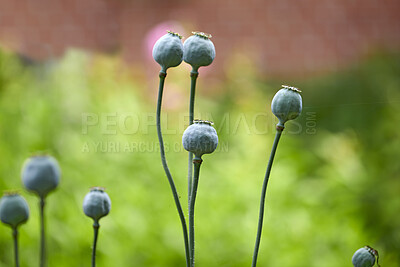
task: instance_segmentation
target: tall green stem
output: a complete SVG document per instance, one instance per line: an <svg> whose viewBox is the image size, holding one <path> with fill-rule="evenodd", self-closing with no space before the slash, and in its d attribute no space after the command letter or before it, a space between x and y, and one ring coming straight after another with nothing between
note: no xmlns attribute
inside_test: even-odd
<svg viewBox="0 0 400 267"><path fill-rule="evenodd" d="M13 232L14 248L15 264L16 267L19 267L19 261L18 244L18 231L16 226L14 229L13 227Z"/></svg>
<svg viewBox="0 0 400 267"><path fill-rule="evenodd" d="M196 83L198 75L199 75L197 70L193 69L190 73L191 81L190 101L189 108L189 125L192 125L194 120L194 107L195 97ZM190 196L192 188L193 180L193 176L192 172L193 168L192 165L193 157L193 153L189 151L188 160L188 202L190 202Z"/></svg>
<svg viewBox="0 0 400 267"><path fill-rule="evenodd" d="M42 196L40 198L40 227L41 231L40 248L40 267L44 267L45 265L45 255L46 251L45 240L45 224L44 219L45 221L44 212L45 202L45 198L46 197Z"/></svg>
<svg viewBox="0 0 400 267"><path fill-rule="evenodd" d="M171 174L166 161L164 145L161 129L161 112L162 100L164 85L166 74L164 71L160 71L159 78L160 76L159 91L158 96L156 120L158 137L162 164L166 175L168 179L175 203L181 222L183 233L185 246L186 262L187 266L189 267L190 261L189 246L187 226L185 218L180 202L178 193Z"/></svg>
<svg viewBox="0 0 400 267"><path fill-rule="evenodd" d="M195 234L194 219L194 215L195 203L197 192L199 178L200 168L202 162L201 158L195 157L193 160L194 170L194 174L193 185L192 190L190 195L191 197L189 207L189 233L190 251L191 249L190 258L190 266L193 267L195 266Z"/></svg>
<svg viewBox="0 0 400 267"><path fill-rule="evenodd" d="M98 233L100 226L98 222L98 221L95 220L93 224L94 233L94 237L92 251L92 267L95 267L96 265L95 261L96 259L96 249L97 245Z"/></svg>
<svg viewBox="0 0 400 267"><path fill-rule="evenodd" d="M259 214L258 227L256 241L254 250L253 255L252 263L252 267L255 267L257 264L257 260L258 254L261 238L262 229L263 225L264 211L266 192L270 174L274 158L279 140L280 140L281 134L284 128L280 126L277 126L277 130L274 141L271 151L264 180L263 183L261 196Z"/></svg>

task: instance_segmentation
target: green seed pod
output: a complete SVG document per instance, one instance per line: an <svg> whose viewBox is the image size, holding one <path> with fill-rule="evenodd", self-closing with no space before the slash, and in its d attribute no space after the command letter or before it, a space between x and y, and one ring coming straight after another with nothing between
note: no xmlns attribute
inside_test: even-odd
<svg viewBox="0 0 400 267"><path fill-rule="evenodd" d="M110 212L111 206L111 202L110 198L106 192L104 192L104 188L98 187L93 187L90 191L85 197L83 203L83 210L85 214L86 215L96 221L105 216Z"/></svg>
<svg viewBox="0 0 400 267"><path fill-rule="evenodd" d="M375 258L378 254L378 252L370 247L369 246L365 246L365 247L358 249L354 254L352 258L352 262L354 266L355 267L372 267L375 263Z"/></svg>
<svg viewBox="0 0 400 267"><path fill-rule="evenodd" d="M212 41L210 40L211 36L202 32L191 32L194 34L184 42L183 49L184 47L184 53L183 58L185 62L191 65L194 71L197 71L199 67L203 66L207 66L211 64L214 59L216 54L214 45Z"/></svg>
<svg viewBox="0 0 400 267"><path fill-rule="evenodd" d="M164 71L165 73L167 69L171 67L175 67L179 65L182 61L183 55L183 45L181 40L182 36L177 33L172 32L167 30L167 34L158 39L153 48L152 54L155 61L161 65L163 73Z"/></svg>
<svg viewBox="0 0 400 267"><path fill-rule="evenodd" d="M193 125L191 125L184 131L182 139L183 147L188 151L194 153L195 156L199 158L204 154L209 154L215 151L217 147L218 143L218 136L216 131L212 125L213 123L209 121L195 120Z"/></svg>
<svg viewBox="0 0 400 267"><path fill-rule="evenodd" d="M278 91L275 95L272 101L271 108L273 113L279 120L278 126L283 127L286 121L294 119L298 117L302 110L302 98L300 94L301 91L297 88L285 85L282 85L283 88Z"/></svg>
<svg viewBox="0 0 400 267"><path fill-rule="evenodd" d="M47 196L47 194L54 190L58 186L60 179L61 171L58 163L56 159L50 156L33 156L26 161L23 167L22 172L22 180L24 185L28 190L33 192L37 194L43 198Z"/></svg>
<svg viewBox="0 0 400 267"><path fill-rule="evenodd" d="M24 223L28 220L29 216L29 207L26 201L23 197L16 193L7 193L0 199L0 218L2 222L9 225L15 230L20 224Z"/></svg>

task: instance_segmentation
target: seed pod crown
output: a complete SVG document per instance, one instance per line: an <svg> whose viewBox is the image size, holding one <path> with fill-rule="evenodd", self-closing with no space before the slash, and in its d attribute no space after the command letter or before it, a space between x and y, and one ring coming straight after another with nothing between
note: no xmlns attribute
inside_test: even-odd
<svg viewBox="0 0 400 267"><path fill-rule="evenodd" d="M164 73L167 69L171 67L175 67L179 65L182 61L183 57L183 45L181 40L182 36L179 34L168 30L166 34L157 40L153 48L152 54L155 61L160 64Z"/></svg>
<svg viewBox="0 0 400 267"><path fill-rule="evenodd" d="M215 57L216 53L215 52L215 48L213 42L210 40L211 36L210 34L206 34L202 32L191 32L194 34L188 38L184 43L183 48L184 46L184 55L183 57L184 61L192 66L193 70L197 71L199 67L206 66L210 65L213 61Z"/></svg>
<svg viewBox="0 0 400 267"><path fill-rule="evenodd" d="M96 221L105 216L110 212L111 208L111 201L108 195L104 190L104 188L100 187L93 187L90 191L85 197L83 203L83 210L85 214L86 215Z"/></svg>
<svg viewBox="0 0 400 267"><path fill-rule="evenodd" d="M23 197L18 194L14 192L6 193L1 199L0 202L0 220L4 223L9 225L14 229L20 225L20 224L24 223L28 220L29 216L29 207L26 201Z"/></svg>
<svg viewBox="0 0 400 267"><path fill-rule="evenodd" d="M358 249L354 254L352 258L352 262L354 266L355 267L372 267L375 263L375 256L378 256L378 252L372 248L368 246L365 246L365 247Z"/></svg>
<svg viewBox="0 0 400 267"><path fill-rule="evenodd" d="M204 154L209 154L215 151L218 144L218 136L216 130L212 127L213 123L209 121L199 120L195 120L193 124L188 127L185 131L182 138L182 142L185 149L186 150L195 154L195 156L200 158Z"/></svg>
<svg viewBox="0 0 400 267"><path fill-rule="evenodd" d="M22 180L25 187L29 190L37 194L41 197L44 197L58 186L60 179L61 171L58 163L56 159L50 156L44 155L34 156L28 159L25 163L22 170Z"/></svg>
<svg viewBox="0 0 400 267"><path fill-rule="evenodd" d="M285 123L289 120L293 120L299 116L302 110L302 99L300 93L301 92L298 88L286 85L282 85L282 89L277 92L273 98L271 105L271 109L273 113L279 120L279 126L283 127Z"/></svg>

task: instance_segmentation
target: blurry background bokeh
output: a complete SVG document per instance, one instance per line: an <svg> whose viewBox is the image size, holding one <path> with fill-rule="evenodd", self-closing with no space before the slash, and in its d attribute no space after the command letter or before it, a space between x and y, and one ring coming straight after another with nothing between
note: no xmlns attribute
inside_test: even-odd
<svg viewBox="0 0 400 267"><path fill-rule="evenodd" d="M38 151L48 152L59 160L63 173L59 189L48 197L47 213L49 266L89 266L92 237L92 221L82 213L82 201L91 186L105 186L113 204L111 214L102 220L98 248L98 266L184 266L184 250L180 223L160 160L155 125L155 111L159 66L151 59L151 50L155 41L169 29L188 37L193 30L212 33L217 55L213 65L200 69L195 110L197 118L214 120L220 139L218 151L204 158L196 206L197 265L201 266L238 267L250 266L257 225L259 196L276 124L269 107L272 98L282 83L297 86L303 91L304 110L300 118L288 124L278 149L267 194L267 207L258 266L285 267L326 267L351 266L351 256L360 246L369 245L380 251L382 267L400 266L400 37L399 0L343 0L332 1L318 0L293 1L285 0L214 1L104 0L58 1L42 0L0 0L0 191L18 188L31 207L31 218L21 229L20 244L21 266L38 266L39 224L37 199L21 187L20 170L25 159ZM181 147L181 136L188 122L187 114L190 82L188 65L183 63L177 68L169 70L165 90L163 121L168 161L181 197L182 205L186 207L187 154ZM2 225L0 229L0 267L13 265L11 230Z"/></svg>

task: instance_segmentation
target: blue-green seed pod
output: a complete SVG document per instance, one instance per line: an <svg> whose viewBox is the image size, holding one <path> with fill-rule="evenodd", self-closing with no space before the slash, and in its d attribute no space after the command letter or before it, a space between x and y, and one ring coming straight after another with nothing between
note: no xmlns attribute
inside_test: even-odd
<svg viewBox="0 0 400 267"><path fill-rule="evenodd" d="M193 125L191 125L184 131L182 139L183 147L188 151L193 153L196 157L200 158L204 154L209 154L215 151L217 147L218 143L218 136L216 131L212 125L213 123L209 121L195 120Z"/></svg>
<svg viewBox="0 0 400 267"><path fill-rule="evenodd" d="M367 246L364 247L359 249L358 249L354 254L352 258L352 262L354 266L355 267L372 267L375 263L375 257L377 253L375 250Z"/></svg>
<svg viewBox="0 0 400 267"><path fill-rule="evenodd" d="M96 221L105 216L110 212L111 208L111 202L110 198L106 192L104 192L104 188L98 187L93 187L90 191L85 197L83 203L83 210L85 214L86 215Z"/></svg>
<svg viewBox="0 0 400 267"><path fill-rule="evenodd" d="M302 110L302 98L300 94L301 91L297 88L285 85L282 85L283 88L278 91L275 95L272 101L271 108L273 113L279 120L278 126L283 127L285 123L289 120L293 120L299 116Z"/></svg>
<svg viewBox="0 0 400 267"><path fill-rule="evenodd" d="M45 197L58 186L60 180L61 172L59 165L56 159L50 156L44 155L46 156L34 156L28 159L25 163L22 170L22 180L24 185L28 190L33 192L44 198Z"/></svg>
<svg viewBox="0 0 400 267"><path fill-rule="evenodd" d="M188 38L184 43L183 48L184 46L184 54L183 58L185 62L191 65L194 71L197 71L199 67L203 66L207 66L211 64L216 56L215 49L213 42L210 39L211 35L200 32L191 32L194 34Z"/></svg>
<svg viewBox="0 0 400 267"><path fill-rule="evenodd" d="M26 201L23 197L16 193L7 193L0 199L0 220L4 223L10 225L15 230L20 224L24 223L28 220L29 216L29 207Z"/></svg>
<svg viewBox="0 0 400 267"><path fill-rule="evenodd" d="M167 69L171 67L175 67L179 65L182 61L183 57L183 45L181 40L182 36L177 33L172 32L167 30L167 33L159 39L157 40L153 48L152 54L155 61L160 64L164 73Z"/></svg>

